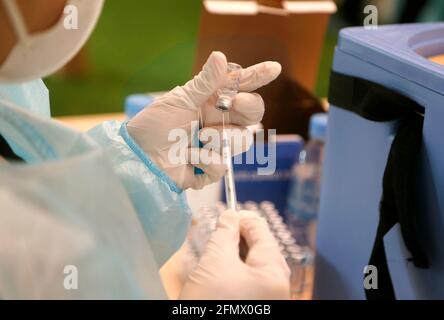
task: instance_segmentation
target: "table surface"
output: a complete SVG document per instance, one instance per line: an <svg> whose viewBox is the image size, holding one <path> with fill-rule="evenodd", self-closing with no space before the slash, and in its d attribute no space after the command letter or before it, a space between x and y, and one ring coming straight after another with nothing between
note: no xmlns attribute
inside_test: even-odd
<svg viewBox="0 0 444 320"><path fill-rule="evenodd" d="M182 269L182 265L184 260L183 251L179 251L161 268L160 273L167 294L170 299L177 299L184 282L184 273ZM62 117L55 118L70 127L82 131L86 131L105 121L115 120L120 121L126 120L124 113L112 113L108 114L72 116ZM307 278L308 280L305 292L300 297L301 300L308 300L312 298L313 276L313 270L309 270ZM193 194L193 198L198 195Z"/></svg>

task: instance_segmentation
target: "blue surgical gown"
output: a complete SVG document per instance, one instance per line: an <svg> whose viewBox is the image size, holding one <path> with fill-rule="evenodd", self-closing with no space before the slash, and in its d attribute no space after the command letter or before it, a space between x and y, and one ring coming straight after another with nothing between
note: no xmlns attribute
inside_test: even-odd
<svg viewBox="0 0 444 320"><path fill-rule="evenodd" d="M50 118L49 97L48 91L43 82L39 80L22 84L0 85L0 133L6 140L14 153L31 165L44 164L50 161L69 159L96 150L103 152L119 182L123 187L137 215L146 237L153 252L157 265L162 266L173 253L178 250L184 241L191 218L191 213L186 201L184 193L160 168L156 166L134 141L128 133L124 122L112 121L103 123L85 133L68 128L61 123ZM110 200L101 195L96 198L97 203Z"/></svg>

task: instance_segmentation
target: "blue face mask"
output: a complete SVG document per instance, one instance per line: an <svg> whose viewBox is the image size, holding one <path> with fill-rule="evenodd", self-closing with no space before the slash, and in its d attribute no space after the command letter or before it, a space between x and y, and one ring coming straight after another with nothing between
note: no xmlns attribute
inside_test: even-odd
<svg viewBox="0 0 444 320"><path fill-rule="evenodd" d="M180 248L186 236L191 219L191 212L187 205L184 193L171 187L170 182L164 173L159 169L144 155L136 152L134 147L123 134L125 126L120 123L112 121L103 123L87 133L75 131L49 118L49 106L48 91L41 80L20 85L0 85L0 134L4 137L15 153L27 162L33 164L45 163L51 160L60 160L78 156L96 150L103 150L127 193L138 216L158 264L160 266L173 254ZM92 192L91 197L96 197L97 206L108 198L98 189L95 196Z"/></svg>
<svg viewBox="0 0 444 320"><path fill-rule="evenodd" d="M21 84L4 84L0 85L0 100L8 101L22 108L40 116L48 118L50 117L50 111L49 92L42 80L33 81Z"/></svg>

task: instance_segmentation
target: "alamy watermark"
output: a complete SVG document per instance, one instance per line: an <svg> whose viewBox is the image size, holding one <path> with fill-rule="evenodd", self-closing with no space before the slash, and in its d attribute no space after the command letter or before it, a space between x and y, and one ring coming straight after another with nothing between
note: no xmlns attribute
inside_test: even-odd
<svg viewBox="0 0 444 320"><path fill-rule="evenodd" d="M64 269L64 273L65 275L63 285L66 290L77 290L79 289L78 280L79 275L78 274L78 269L76 266L72 265L66 265Z"/></svg>
<svg viewBox="0 0 444 320"><path fill-rule="evenodd" d="M224 165L224 157L221 156L223 151L223 132L214 128L206 128L200 132L196 129L199 125L199 121L192 121L189 130L182 128L177 128L170 130L168 137L168 142L172 143L168 151L168 160L169 164L175 166L191 164L195 166ZM259 165L257 171L258 175L273 175L276 170L276 143L272 141L276 134L276 130L257 130L255 134L249 130L237 128L230 128L225 130L227 139L230 143L232 155L236 155L245 154L241 156L234 157L234 164ZM189 147L197 140L201 142L204 146L196 152ZM193 133L190 136L189 132Z"/></svg>
<svg viewBox="0 0 444 320"><path fill-rule="evenodd" d="M368 5L364 7L363 13L366 15L364 19L363 24L364 28L368 30L374 30L378 29L378 16L379 18L378 8L374 5Z"/></svg>
<svg viewBox="0 0 444 320"><path fill-rule="evenodd" d="M77 30L79 29L78 20L79 22L78 12L78 8L74 5L69 5L65 6L64 11L63 11L65 16L63 22L64 28L67 30Z"/></svg>
<svg viewBox="0 0 444 320"><path fill-rule="evenodd" d="M364 269L364 281L363 285L366 290L377 290L378 288L378 270L376 266L371 265L367 265Z"/></svg>

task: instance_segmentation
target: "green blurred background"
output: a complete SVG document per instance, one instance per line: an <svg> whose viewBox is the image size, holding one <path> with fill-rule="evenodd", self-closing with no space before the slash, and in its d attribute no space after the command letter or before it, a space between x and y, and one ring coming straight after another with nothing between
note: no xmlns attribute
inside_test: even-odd
<svg viewBox="0 0 444 320"><path fill-rule="evenodd" d="M126 95L137 92L149 92L169 89L189 79L194 57L194 47L198 28L200 8L200 0L185 1L181 0L153 1L127 0L123 1L105 1L105 6L98 24L87 46L89 64L87 76L77 78L65 77L60 73L44 80L50 91L53 116L94 113L119 112L123 110L123 102Z"/></svg>
<svg viewBox="0 0 444 320"><path fill-rule="evenodd" d="M200 11L200 0L179 0L157 1L129 0L123 1L107 0L101 18L86 48L88 59L88 73L82 77L65 77L62 72L44 80L50 90L53 116L99 113L122 112L125 97L130 94L168 90L189 80L192 74ZM326 97L328 89L328 78L339 29L345 26L362 24L362 6L372 2L377 5L381 16L380 23L392 23L400 20L396 18L408 2L412 7L413 17L407 15L403 22L408 22L416 17L419 0L336 0L339 10L333 17L325 39L316 92L319 97ZM436 17L422 20L437 20L444 15L443 0L420 0L428 4L425 11L433 13ZM443 9L437 10L438 5Z"/></svg>
<svg viewBox="0 0 444 320"><path fill-rule="evenodd" d="M161 91L168 90L189 80L192 74L200 11L200 0L141 1L137 0L128 0L124 1L106 1L101 18L86 48L89 62L87 77L65 77L61 72L44 80L50 90L52 115L57 116L79 114L122 112L125 97L133 93ZM335 37L329 36L325 45L318 91L321 96L326 95L328 73L334 45L336 41Z"/></svg>

